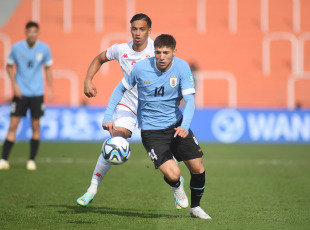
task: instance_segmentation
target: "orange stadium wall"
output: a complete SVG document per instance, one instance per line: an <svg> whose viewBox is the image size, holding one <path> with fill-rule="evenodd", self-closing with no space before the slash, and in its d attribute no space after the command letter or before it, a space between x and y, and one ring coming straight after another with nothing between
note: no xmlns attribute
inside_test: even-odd
<svg viewBox="0 0 310 230"><path fill-rule="evenodd" d="M34 20L40 23L40 40L50 45L54 62L53 67L55 98L49 105L68 105L77 106L83 104L106 106L114 87L124 76L116 60L103 65L93 81L98 89L98 97L89 99L83 95L83 81L89 65L94 57L114 43L126 42L130 39L129 20L136 13L146 13L153 20L152 37L162 33L172 34L177 40L177 56L187 61L192 67L196 80L197 93L196 98L197 107L226 107L293 108L297 107L310 108L310 0L167 0L150 1L144 0L37 0L20 0L5 22L0 28L0 105L11 100L12 93L9 80L5 72L6 61L11 45L25 38L24 28L27 21Z"/></svg>

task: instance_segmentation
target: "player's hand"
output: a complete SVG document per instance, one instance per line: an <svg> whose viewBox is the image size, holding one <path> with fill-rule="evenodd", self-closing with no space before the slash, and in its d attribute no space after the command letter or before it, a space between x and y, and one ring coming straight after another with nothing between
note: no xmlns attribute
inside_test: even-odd
<svg viewBox="0 0 310 230"><path fill-rule="evenodd" d="M51 90L49 90L48 93L48 101L52 101L54 98L54 92Z"/></svg>
<svg viewBox="0 0 310 230"><path fill-rule="evenodd" d="M22 94L20 89L18 85L16 84L13 86L14 96L18 98L22 98Z"/></svg>
<svg viewBox="0 0 310 230"><path fill-rule="evenodd" d="M95 85L91 83L93 82L89 81L84 81L84 94L88 97L96 97L97 93L97 90Z"/></svg>
<svg viewBox="0 0 310 230"><path fill-rule="evenodd" d="M113 130L117 130L115 126L114 122L106 122L108 123L103 123L102 126L104 130L108 130L111 136L113 136Z"/></svg>
<svg viewBox="0 0 310 230"><path fill-rule="evenodd" d="M181 136L179 137L183 138L187 137L188 133L183 127L179 126L180 127L174 128L176 132L175 131L174 138L178 136Z"/></svg>

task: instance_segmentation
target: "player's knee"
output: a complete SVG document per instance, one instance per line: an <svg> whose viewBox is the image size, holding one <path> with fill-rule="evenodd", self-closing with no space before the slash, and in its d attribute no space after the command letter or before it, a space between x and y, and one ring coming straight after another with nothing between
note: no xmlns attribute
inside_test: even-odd
<svg viewBox="0 0 310 230"><path fill-rule="evenodd" d="M180 173L179 175L175 174L169 174L165 176L167 177L166 178L170 181L172 182L173 181L178 181L180 177Z"/></svg>
<svg viewBox="0 0 310 230"><path fill-rule="evenodd" d="M194 169L190 172L193 174L202 174L205 170L203 166L202 168Z"/></svg>
<svg viewBox="0 0 310 230"><path fill-rule="evenodd" d="M197 167L192 167L190 171L191 171L192 174L200 174L204 172L205 170L204 166L202 165L204 164L199 164L197 165L195 166Z"/></svg>
<svg viewBox="0 0 310 230"><path fill-rule="evenodd" d="M32 129L33 133L40 133L40 125L38 124L32 124Z"/></svg>
<svg viewBox="0 0 310 230"><path fill-rule="evenodd" d="M10 124L8 131L8 132L13 133L15 133L17 129L18 125L19 124L14 125L16 124Z"/></svg>
<svg viewBox="0 0 310 230"><path fill-rule="evenodd" d="M176 169L171 170L165 175L168 180L171 181L177 181L180 177L180 172L179 168L174 168Z"/></svg>

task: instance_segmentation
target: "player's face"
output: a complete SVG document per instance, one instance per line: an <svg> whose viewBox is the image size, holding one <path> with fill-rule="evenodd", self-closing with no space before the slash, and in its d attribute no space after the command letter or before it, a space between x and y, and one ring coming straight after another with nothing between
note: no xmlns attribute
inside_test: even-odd
<svg viewBox="0 0 310 230"><path fill-rule="evenodd" d="M35 27L31 27L27 29L26 30L26 35L27 41L30 46L34 44L35 44L36 41L39 34L39 32L37 28Z"/></svg>
<svg viewBox="0 0 310 230"><path fill-rule="evenodd" d="M155 47L155 53L156 63L157 69L161 71L161 72L165 72L169 70L172 64L173 58L175 55L176 51L177 50L172 48L164 46L165 47Z"/></svg>
<svg viewBox="0 0 310 230"><path fill-rule="evenodd" d="M133 47L134 49L137 48L139 49L138 51L139 51L143 50L147 45L147 40L149 35L151 31L151 28L149 28L146 21L142 20L138 20L131 23L131 31L134 47ZM141 50L139 48L142 47L142 49Z"/></svg>

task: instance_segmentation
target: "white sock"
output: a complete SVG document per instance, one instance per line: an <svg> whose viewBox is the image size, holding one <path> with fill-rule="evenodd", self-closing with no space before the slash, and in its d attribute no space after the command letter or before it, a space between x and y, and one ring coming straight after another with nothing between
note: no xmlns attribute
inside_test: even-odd
<svg viewBox="0 0 310 230"><path fill-rule="evenodd" d="M108 172L112 165L107 162L103 157L102 154L100 154L92 177L91 184L87 191L91 192L95 194L97 193L97 190L99 185L103 179L107 172Z"/></svg>

